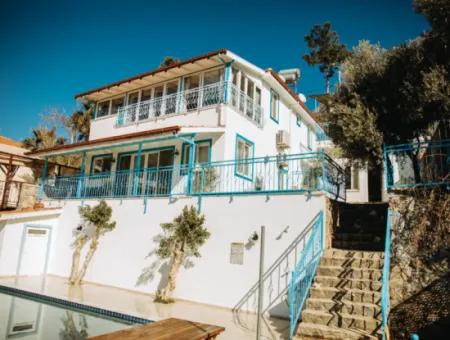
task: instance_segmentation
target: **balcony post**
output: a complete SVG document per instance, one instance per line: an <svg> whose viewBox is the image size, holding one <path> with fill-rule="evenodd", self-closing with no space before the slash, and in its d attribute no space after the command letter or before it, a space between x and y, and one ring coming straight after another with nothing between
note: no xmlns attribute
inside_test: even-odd
<svg viewBox="0 0 450 340"><path fill-rule="evenodd" d="M84 180L85 174L86 153L87 152L83 152L82 157L80 170L78 183L77 188L77 192L76 196L77 198L81 198L82 194Z"/></svg>
<svg viewBox="0 0 450 340"><path fill-rule="evenodd" d="M40 180L39 191L38 197L41 199L44 197L44 187L47 175L48 169L48 156L45 156L44 159L42 172Z"/></svg>
<svg viewBox="0 0 450 340"><path fill-rule="evenodd" d="M184 80L181 76L178 90L176 106L176 113L178 113L182 112L183 99L184 85Z"/></svg>
<svg viewBox="0 0 450 340"><path fill-rule="evenodd" d="M139 177L139 173L141 169L141 165L142 147L142 143L139 143L138 146L138 150L137 154L136 163L134 167L134 173L133 192L133 196L137 196L138 195Z"/></svg>
<svg viewBox="0 0 450 340"><path fill-rule="evenodd" d="M231 69L231 66L232 62L228 62L225 64L224 83L224 103L227 104L229 100L230 94L229 96L230 88Z"/></svg>
<svg viewBox="0 0 450 340"><path fill-rule="evenodd" d="M195 151L196 147L195 146L194 138L193 136L189 143L190 146L189 151L188 176L187 190L188 194L192 194L193 190L193 172L195 164Z"/></svg>

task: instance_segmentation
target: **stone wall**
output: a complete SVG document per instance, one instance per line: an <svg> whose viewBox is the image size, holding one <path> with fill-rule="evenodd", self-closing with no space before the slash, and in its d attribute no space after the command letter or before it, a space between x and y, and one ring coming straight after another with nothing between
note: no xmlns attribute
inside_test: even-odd
<svg viewBox="0 0 450 340"><path fill-rule="evenodd" d="M18 205L18 209L21 209L32 208L36 202L36 199L38 191L38 185L26 183L23 183L22 186Z"/></svg>

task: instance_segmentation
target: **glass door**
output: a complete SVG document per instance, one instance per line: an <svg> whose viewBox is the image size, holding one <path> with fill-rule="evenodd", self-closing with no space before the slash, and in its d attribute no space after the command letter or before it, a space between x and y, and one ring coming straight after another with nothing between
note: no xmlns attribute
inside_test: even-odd
<svg viewBox="0 0 450 340"><path fill-rule="evenodd" d="M133 176L130 175L132 174L131 167L132 157L129 153L128 155L120 155L118 161L116 171L115 185L115 189L116 195L121 196L129 196L132 192L132 180Z"/></svg>
<svg viewBox="0 0 450 340"><path fill-rule="evenodd" d="M198 108L199 100L199 93L198 89L200 85L200 79L199 75L194 75L184 78L184 90L185 96L184 98L185 102L184 104L187 111L195 110Z"/></svg>
<svg viewBox="0 0 450 340"><path fill-rule="evenodd" d="M129 121L133 121L134 122L136 118L137 108L137 104L139 100L139 92L133 92L128 95L127 103L128 107L128 116L130 117Z"/></svg>
<svg viewBox="0 0 450 340"><path fill-rule="evenodd" d="M173 164L174 158L172 149L166 149L147 153L145 184L145 195L167 195L170 193L172 180Z"/></svg>
<svg viewBox="0 0 450 340"><path fill-rule="evenodd" d="M166 84L166 101L165 114L171 114L176 112L177 100L178 84L178 80Z"/></svg>
<svg viewBox="0 0 450 340"><path fill-rule="evenodd" d="M161 115L162 107L162 103L164 90L164 86L159 86L154 89L154 99L153 106L154 116L157 117Z"/></svg>

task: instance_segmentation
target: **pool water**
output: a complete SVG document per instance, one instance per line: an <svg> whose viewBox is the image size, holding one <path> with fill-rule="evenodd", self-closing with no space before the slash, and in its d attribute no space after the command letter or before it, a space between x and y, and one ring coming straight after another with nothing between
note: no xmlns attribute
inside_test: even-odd
<svg viewBox="0 0 450 340"><path fill-rule="evenodd" d="M41 303L26 299L0 293L0 340L6 339L37 340L82 340L89 337L108 333L130 327L131 325L125 321L107 319L99 315L93 315Z"/></svg>

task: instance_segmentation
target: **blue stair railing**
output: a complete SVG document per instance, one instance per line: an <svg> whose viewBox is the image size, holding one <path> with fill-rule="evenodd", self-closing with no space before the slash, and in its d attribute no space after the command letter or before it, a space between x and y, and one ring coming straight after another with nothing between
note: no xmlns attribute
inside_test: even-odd
<svg viewBox="0 0 450 340"><path fill-rule="evenodd" d="M297 264L291 278L288 289L288 299L290 319L290 339L292 339L299 320L302 309L307 297L324 249L324 235L323 211L321 211L313 227L311 235Z"/></svg>
<svg viewBox="0 0 450 340"><path fill-rule="evenodd" d="M390 275L390 263L391 241L391 230L394 218L398 217L398 213L395 212L388 208L386 227L385 245L384 256L384 260L382 276L381 305L382 325L381 324L382 335L382 339L385 340L387 336L388 330L388 326L387 324L390 306L390 293L389 289Z"/></svg>

